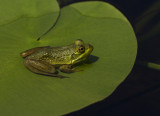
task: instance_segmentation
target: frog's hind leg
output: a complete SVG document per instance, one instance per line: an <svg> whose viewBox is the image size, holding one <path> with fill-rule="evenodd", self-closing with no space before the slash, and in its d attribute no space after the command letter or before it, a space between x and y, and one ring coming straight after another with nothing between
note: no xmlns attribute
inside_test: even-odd
<svg viewBox="0 0 160 116"><path fill-rule="evenodd" d="M32 48L21 53L20 52L21 57L25 58L26 57L42 49L43 48L49 47L50 46L46 46L44 47L40 47Z"/></svg>
<svg viewBox="0 0 160 116"><path fill-rule="evenodd" d="M27 60L24 62L25 67L27 68L32 72L36 73L37 74L51 76L61 78L67 78L67 77L60 75L56 74L57 72L55 68L56 67L54 67L51 65L47 63L41 61L29 59L25 59Z"/></svg>

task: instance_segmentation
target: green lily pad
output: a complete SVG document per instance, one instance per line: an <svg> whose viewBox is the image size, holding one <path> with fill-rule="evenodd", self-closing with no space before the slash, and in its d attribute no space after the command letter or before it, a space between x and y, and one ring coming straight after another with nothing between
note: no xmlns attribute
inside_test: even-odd
<svg viewBox="0 0 160 116"><path fill-rule="evenodd" d="M51 28L56 21L59 15L59 7L57 2L55 1L57 0L49 0L45 1L41 0L33 0L35 1L29 0L22 0L24 1L19 0L16 0L12 1L1 1L0 7L0 11L1 15L0 22L1 35L2 37L0 39L6 39L2 36L5 35L8 35L12 37L7 37L10 39L14 37L18 39L18 36L20 39L20 35L22 40L25 40L25 38L33 39L34 37L34 40L42 35Z"/></svg>
<svg viewBox="0 0 160 116"><path fill-rule="evenodd" d="M115 89L125 78L131 70L135 60L137 47L136 40L133 30L126 18L115 8L109 4L102 2L82 2L65 7L61 9L61 14L54 28L40 39L39 41L36 41L39 36L44 32L44 27L48 24L47 20L50 21L49 14L40 17L30 18L28 17L20 19L6 25L0 26L0 49L1 53L0 62L1 66L0 75L0 113L1 115L32 116L46 116L60 115L77 110L103 99L110 95ZM85 63L79 67L83 71L70 74L59 73L60 74L71 77L66 79L62 79L35 74L27 70L23 65L23 60L19 55L21 51L34 47L50 45L51 46L63 46L74 42L74 40L80 38L84 40L84 42L92 44L94 46L94 50L90 58L90 62ZM45 4L51 4L49 2Z"/></svg>

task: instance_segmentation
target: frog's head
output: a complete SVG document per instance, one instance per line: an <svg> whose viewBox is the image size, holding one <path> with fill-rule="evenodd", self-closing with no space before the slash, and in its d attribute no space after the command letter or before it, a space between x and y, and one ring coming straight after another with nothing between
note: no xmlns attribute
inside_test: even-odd
<svg viewBox="0 0 160 116"><path fill-rule="evenodd" d="M82 40L78 39L77 39L74 44L75 46L75 52L76 53L72 54L72 64L75 64L83 61L86 60L93 50L93 46L89 44L85 44Z"/></svg>

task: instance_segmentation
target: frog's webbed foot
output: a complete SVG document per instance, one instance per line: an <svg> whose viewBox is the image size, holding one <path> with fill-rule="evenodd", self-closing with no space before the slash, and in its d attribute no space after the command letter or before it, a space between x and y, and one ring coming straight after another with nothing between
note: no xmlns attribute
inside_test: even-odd
<svg viewBox="0 0 160 116"><path fill-rule="evenodd" d="M70 73L82 71L83 70L77 70L76 67L72 68L71 65L63 65L59 67L59 70L62 72L66 73Z"/></svg>
<svg viewBox="0 0 160 116"><path fill-rule="evenodd" d="M25 58L26 57L42 49L43 48L49 47L50 46L46 46L44 47L40 47L32 48L21 53L20 52L21 57Z"/></svg>
<svg viewBox="0 0 160 116"><path fill-rule="evenodd" d="M50 76L54 77L63 78L69 78L61 75L56 74L57 72L54 66L51 65L47 63L41 61L29 59L26 59L25 63L24 61L24 65L32 72L33 72L37 74Z"/></svg>

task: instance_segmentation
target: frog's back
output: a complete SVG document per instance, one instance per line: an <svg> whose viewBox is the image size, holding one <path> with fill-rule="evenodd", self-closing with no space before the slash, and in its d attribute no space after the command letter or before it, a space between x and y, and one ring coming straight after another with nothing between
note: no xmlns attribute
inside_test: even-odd
<svg viewBox="0 0 160 116"><path fill-rule="evenodd" d="M32 59L44 61L50 64L55 65L67 64L71 64L72 63L71 61L71 57L74 52L75 52L75 48L73 44L70 45L62 47L45 47L31 55L26 58L31 59Z"/></svg>

